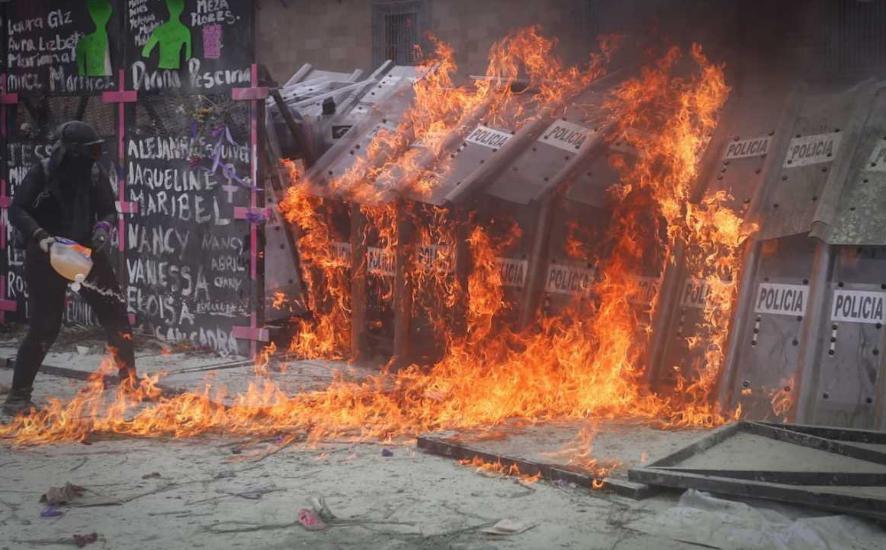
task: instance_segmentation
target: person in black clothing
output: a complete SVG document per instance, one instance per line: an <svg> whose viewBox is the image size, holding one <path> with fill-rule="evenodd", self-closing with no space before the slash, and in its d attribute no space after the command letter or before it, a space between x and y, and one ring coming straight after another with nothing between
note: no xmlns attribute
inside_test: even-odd
<svg viewBox="0 0 886 550"><path fill-rule="evenodd" d="M56 131L56 139L50 158L33 165L15 193L9 212L10 220L17 232L16 245L25 249L25 279L28 289L29 328L16 356L12 387L4 405L4 412L12 415L32 409L31 394L35 377L47 352L57 337L62 319L67 281L51 267L49 254L57 236L69 239L92 249L93 266L80 292L97 316L107 335L107 342L119 371L121 382L133 383L136 379L132 335L126 310L108 253L110 245L110 232L117 217L114 194L106 174L96 162L101 154L101 140L95 130L85 122L71 121L60 126Z"/></svg>

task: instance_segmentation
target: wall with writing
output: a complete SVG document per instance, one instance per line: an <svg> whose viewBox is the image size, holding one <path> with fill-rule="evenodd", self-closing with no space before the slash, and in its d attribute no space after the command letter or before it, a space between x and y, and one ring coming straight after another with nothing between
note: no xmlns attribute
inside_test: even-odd
<svg viewBox="0 0 886 550"><path fill-rule="evenodd" d="M166 91L180 91L192 93L218 93L233 87L248 86L250 81L250 67L253 60L252 42L254 3L250 0L129 0L127 4L128 14L125 24L126 42L125 46L127 87L146 93L156 93Z"/></svg>
<svg viewBox="0 0 886 550"><path fill-rule="evenodd" d="M137 205L137 212L129 217L124 237L128 307L158 338L172 342L185 341L223 353L243 352L233 334L233 327L244 323L255 306L253 285L249 277L250 220L235 219L235 207L248 207L251 183L249 179L250 153L248 129L248 105L223 96L189 96L185 99L160 97L146 99L126 129L126 200ZM148 114L149 109L158 115L156 119Z"/></svg>
<svg viewBox="0 0 886 550"><path fill-rule="evenodd" d="M8 65L7 89L11 92L33 95L52 94L96 94L115 86L115 75L113 68L120 63L121 54L119 32L120 15L117 11L123 3L110 0L29 0L7 3L6 8L6 58Z"/></svg>
<svg viewBox="0 0 886 550"><path fill-rule="evenodd" d="M6 206L30 167L49 152L49 131L66 120L79 119L94 125L106 140L103 162L117 196L121 222L113 235L114 263L136 331L171 342L183 342L225 354L250 352L250 340L236 339L234 327L256 327L258 281L250 269L250 259L260 253L261 241L252 239L253 229L265 220L250 207L264 200L252 181L254 102L232 100L232 89L252 86L254 2L244 0L33 0L3 4L3 61L9 65L2 87L2 168L4 186L0 191L2 279L0 306L6 321L27 319L27 286L24 282L23 253L15 248ZM69 293L64 315L67 323L94 324L95 316L76 293Z"/></svg>

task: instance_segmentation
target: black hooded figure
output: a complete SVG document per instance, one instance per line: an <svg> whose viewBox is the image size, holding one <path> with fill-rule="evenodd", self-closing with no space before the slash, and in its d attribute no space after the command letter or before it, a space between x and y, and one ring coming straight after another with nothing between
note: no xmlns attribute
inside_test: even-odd
<svg viewBox="0 0 886 550"><path fill-rule="evenodd" d="M55 142L50 158L32 166L15 195L9 210L10 221L16 230L16 245L25 249L25 279L28 289L29 328L16 356L12 388L3 409L8 415L26 411L33 406L30 400L34 380L44 358L57 336L61 324L68 282L51 267L49 252L57 237L69 239L92 249L93 267L79 293L92 308L106 332L108 345L119 371L121 382L135 382L135 369L132 335L125 304L108 255L111 230L117 219L114 194L107 175L97 162L101 155L101 140L91 125L78 121L71 121L61 125L55 132Z"/></svg>

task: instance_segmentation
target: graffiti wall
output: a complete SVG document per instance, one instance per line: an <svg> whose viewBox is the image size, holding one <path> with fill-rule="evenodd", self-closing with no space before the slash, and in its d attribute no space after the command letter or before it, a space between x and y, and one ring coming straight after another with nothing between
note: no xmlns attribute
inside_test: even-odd
<svg viewBox="0 0 886 550"><path fill-rule="evenodd" d="M74 118L91 123L105 140L102 163L117 195L119 222L114 235L114 261L135 332L168 342L212 350L222 354L249 354L262 336L259 306L261 241L259 228L265 220L257 174L257 129L262 99L253 60L253 2L241 0L76 0L39 0L5 4L2 122L4 152L0 198L2 213L3 286L0 307L6 321L27 319L28 288L23 275L23 251L16 248L6 211L17 187L32 166L52 151L52 128ZM68 323L92 324L95 316L73 291L69 291L65 318Z"/></svg>

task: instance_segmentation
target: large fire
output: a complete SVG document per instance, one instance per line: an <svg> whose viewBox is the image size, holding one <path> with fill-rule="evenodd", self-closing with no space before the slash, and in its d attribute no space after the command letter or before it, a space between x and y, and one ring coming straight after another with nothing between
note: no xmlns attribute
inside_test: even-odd
<svg viewBox="0 0 886 550"><path fill-rule="evenodd" d="M398 198L406 191L420 196L433 190L449 156L442 154L471 121L482 115L489 125L499 117L512 117L510 128L529 123L533 117L555 116L564 104L605 72L608 54L593 56L585 68L564 67L553 54L554 44L533 28L514 33L492 46L487 77L460 87L453 82L453 52L441 42L415 85L413 105L395 129L379 131L364 156L345 174L326 185L335 192L319 199L296 163L287 163L292 184L279 208L295 228L307 291L304 305L311 316L298 320L297 333L288 350L303 357L346 358L350 349L351 273L366 269L365 259L350 266L350 252L340 242L348 238L336 232L334 217L359 212L365 219L364 239L374 242L384 253L397 254L399 220L407 220L416 229L412 246L401 251L414 268L407 273L413 308L431 319L436 335L444 343L442 357L429 367L410 365L397 371L384 371L362 382L338 376L326 389L287 396L274 382L266 367L272 350L265 350L245 394L226 395L223 388L160 397L154 376L136 389L105 391L98 377L70 401L53 400L44 409L0 427L0 436L23 444L80 440L93 433L193 437L199 433L250 434L305 432L313 440L341 434L364 438L411 436L431 430L488 426L508 420L643 418L662 427L713 426L726 421L711 398L724 353L728 319L736 294L741 244L747 236L740 217L724 206L726 197L715 195L693 203L692 192L700 159L728 92L721 67L710 63L696 46L687 55L675 48L617 87L605 105L616 135L627 141L633 154L613 153L610 160L621 176L612 193L612 224L595 249L601 250L592 300L584 300L563 312L540 317L538 324L522 331L512 329L500 318L514 305L508 302L496 258L520 234L517 226L495 234L468 215L460 218L446 209L426 207ZM643 380L650 324L640 318L634 299L648 292L638 279L643 274L660 274L676 249L680 248L693 277L704 279L709 288L702 359L697 364L675 365L681 373L671 391L654 393ZM439 265L449 261L457 239L464 238L472 269L464 282ZM589 456L593 432L583 433L576 453L581 463L603 474L613 467ZM433 245L450 250L448 260L416 253ZM519 79L533 92L528 101L510 84ZM590 253L576 242L567 246L569 253L586 257ZM463 305L463 320L454 323L452 311ZM391 301L391 283L379 293L382 300ZM353 208L334 195L363 205ZM570 240L583 229L570 227Z"/></svg>

